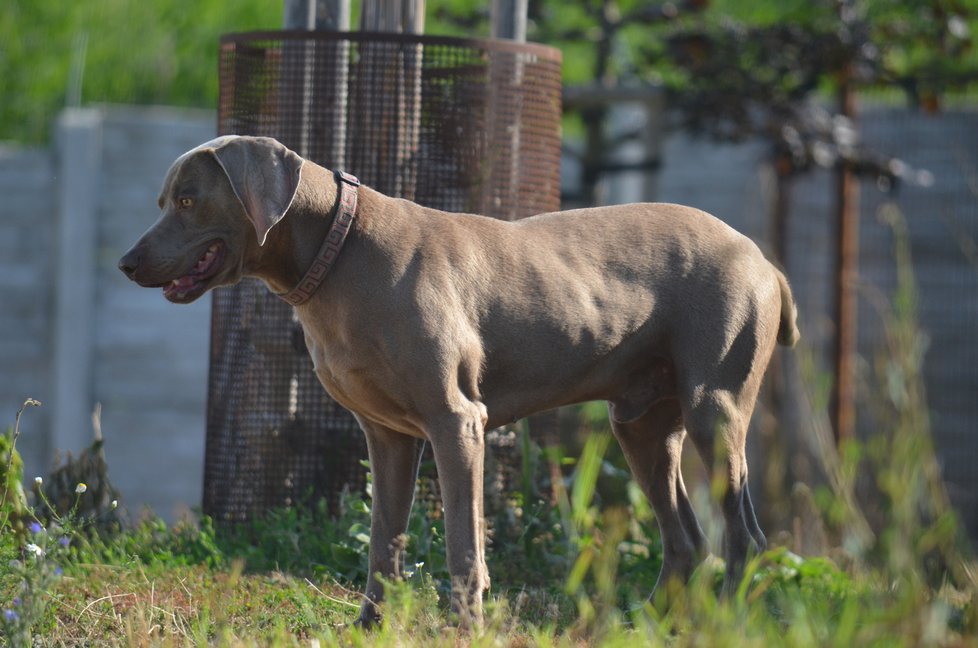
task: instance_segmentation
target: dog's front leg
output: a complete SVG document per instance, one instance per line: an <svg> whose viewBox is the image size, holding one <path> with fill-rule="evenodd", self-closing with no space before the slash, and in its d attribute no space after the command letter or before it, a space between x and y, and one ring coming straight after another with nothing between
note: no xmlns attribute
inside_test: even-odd
<svg viewBox="0 0 978 648"><path fill-rule="evenodd" d="M429 434L436 461L445 515L448 566L452 579L452 609L462 627L479 626L482 621L482 595L489 586L489 577L485 562L485 530L483 514L483 480L485 408L480 404L470 403L471 407L464 411L443 416L430 427Z"/></svg>
<svg viewBox="0 0 978 648"><path fill-rule="evenodd" d="M369 555L369 573L365 596L357 623L369 628L380 619L378 605L383 600L384 586L379 578L390 579L399 578L401 571L401 535L405 533L413 500L415 483L425 441L359 420L366 437L373 482Z"/></svg>

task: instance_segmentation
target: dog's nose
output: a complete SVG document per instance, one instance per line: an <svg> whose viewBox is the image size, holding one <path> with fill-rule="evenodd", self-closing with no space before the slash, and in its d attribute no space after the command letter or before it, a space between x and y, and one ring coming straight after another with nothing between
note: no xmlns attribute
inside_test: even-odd
<svg viewBox="0 0 978 648"><path fill-rule="evenodd" d="M135 247L122 257L119 262L118 267L129 279L134 280L140 261L140 256L139 252Z"/></svg>

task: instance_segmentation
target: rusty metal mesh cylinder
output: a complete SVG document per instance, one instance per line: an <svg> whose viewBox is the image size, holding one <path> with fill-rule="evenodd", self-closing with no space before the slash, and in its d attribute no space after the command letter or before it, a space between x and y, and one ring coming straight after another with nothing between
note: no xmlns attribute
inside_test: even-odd
<svg viewBox="0 0 978 648"><path fill-rule="evenodd" d="M384 193L448 211L480 213L510 220L559 208L560 117L561 113L560 52L541 45L395 34L310 32L239 33L221 38L219 133L275 137L310 161L356 174L364 183ZM214 290L203 510L217 520L243 520L270 509L326 498L334 508L343 490L363 487L365 445L355 419L327 396L314 375L300 328L289 305L269 293L261 282L246 280L236 287Z"/></svg>

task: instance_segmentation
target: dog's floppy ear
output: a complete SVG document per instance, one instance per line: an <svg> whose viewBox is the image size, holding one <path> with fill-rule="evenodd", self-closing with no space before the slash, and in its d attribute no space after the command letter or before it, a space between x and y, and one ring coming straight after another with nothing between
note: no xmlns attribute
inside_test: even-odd
<svg viewBox="0 0 978 648"><path fill-rule="evenodd" d="M215 157L227 176L235 194L243 206L256 231L259 244L264 245L269 230L280 221L291 205L298 188L303 158L273 138L261 137L232 137L219 138L213 141L211 148Z"/></svg>

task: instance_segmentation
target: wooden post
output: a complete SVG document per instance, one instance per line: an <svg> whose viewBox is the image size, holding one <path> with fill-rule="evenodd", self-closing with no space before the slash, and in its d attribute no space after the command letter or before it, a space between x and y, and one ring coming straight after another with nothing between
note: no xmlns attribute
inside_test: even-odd
<svg viewBox="0 0 978 648"><path fill-rule="evenodd" d="M857 306L855 286L858 277L859 249L859 189L857 177L844 162L836 172L836 221L837 263L835 281L834 319L836 326L834 345L834 366L835 380L831 410L835 437L837 444L853 437L855 429L855 363L857 348ZM840 113L851 120L856 116L855 94L849 81L845 79L839 93Z"/></svg>

